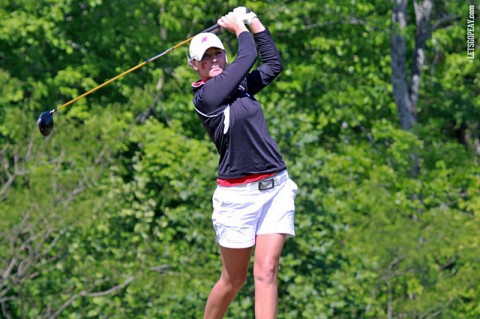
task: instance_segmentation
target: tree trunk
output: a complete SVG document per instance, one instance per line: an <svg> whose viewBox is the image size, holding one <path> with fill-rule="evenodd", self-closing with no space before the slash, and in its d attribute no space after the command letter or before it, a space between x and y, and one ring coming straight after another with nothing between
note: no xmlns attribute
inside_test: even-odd
<svg viewBox="0 0 480 319"><path fill-rule="evenodd" d="M395 102L398 110L400 123L401 127L406 130L411 130L417 124L417 110L418 96L421 80L421 74L425 59L425 50L426 42L430 37L431 33L430 20L430 16L433 6L432 0L424 0L420 5L416 0L414 3L416 22L415 45L413 56L412 70L410 79L408 79L406 64L406 42L407 10L408 0L392 0L394 4L392 12L391 60L393 92ZM420 171L420 167L418 155L410 153L413 162L411 172L413 177L417 176Z"/></svg>
<svg viewBox="0 0 480 319"><path fill-rule="evenodd" d="M425 50L426 42L431 36L431 30L429 22L430 18L430 14L433 6L432 0L425 0L422 4L418 4L415 0L414 4L416 20L415 48L413 54L412 76L411 81L410 99L412 104L412 111L415 112L415 118L420 84L421 73L425 60Z"/></svg>
<svg viewBox="0 0 480 319"><path fill-rule="evenodd" d="M392 80L394 97L398 110L401 127L406 130L410 130L416 123L416 114L415 107L417 106L412 104L409 84L407 79L406 64L406 44L405 31L407 23L407 6L408 0L394 0L394 5L392 15L392 24L391 53Z"/></svg>

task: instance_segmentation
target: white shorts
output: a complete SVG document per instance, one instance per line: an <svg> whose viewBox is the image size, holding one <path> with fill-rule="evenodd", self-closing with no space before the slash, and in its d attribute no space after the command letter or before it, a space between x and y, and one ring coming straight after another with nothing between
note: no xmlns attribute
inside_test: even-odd
<svg viewBox="0 0 480 319"><path fill-rule="evenodd" d="M254 246L256 235L263 234L285 234L290 237L295 235L294 225L295 201L297 186L289 177L286 170L270 178L260 181L232 187L223 187L218 185L213 196L213 209L212 220L219 245L229 248L245 248Z"/></svg>

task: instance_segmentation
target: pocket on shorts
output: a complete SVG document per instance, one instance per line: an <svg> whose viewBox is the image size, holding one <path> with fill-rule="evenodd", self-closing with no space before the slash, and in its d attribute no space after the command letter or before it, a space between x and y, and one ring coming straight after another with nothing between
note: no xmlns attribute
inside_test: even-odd
<svg viewBox="0 0 480 319"><path fill-rule="evenodd" d="M298 185L291 179L288 180L288 181L290 185L290 187L293 193L293 198L295 198L298 191Z"/></svg>
<svg viewBox="0 0 480 319"><path fill-rule="evenodd" d="M220 189L217 187L212 197L212 201L213 209L214 211L218 209L222 206L222 202L220 194L219 196Z"/></svg>
<svg viewBox="0 0 480 319"><path fill-rule="evenodd" d="M213 200L213 206L212 221L216 229L218 225L219 226L229 226L232 222L232 216L237 208L235 202L231 202L231 198L232 194L229 193L228 190L217 188L214 193Z"/></svg>
<svg viewBox="0 0 480 319"><path fill-rule="evenodd" d="M220 221L218 220L222 218L220 217L218 213L221 209L223 205L224 197L219 193L221 193L221 189L217 187L214 193L212 198L213 210L212 217L212 221L214 225Z"/></svg>

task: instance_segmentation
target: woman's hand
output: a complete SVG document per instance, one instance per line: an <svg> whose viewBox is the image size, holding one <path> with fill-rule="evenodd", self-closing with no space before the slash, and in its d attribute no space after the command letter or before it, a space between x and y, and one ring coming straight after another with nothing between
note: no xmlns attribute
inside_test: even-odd
<svg viewBox="0 0 480 319"><path fill-rule="evenodd" d="M241 33L248 30L245 25L243 21L239 16L239 15L233 12L231 12L226 15L221 17L217 22L218 25L230 32L235 33L237 37Z"/></svg>

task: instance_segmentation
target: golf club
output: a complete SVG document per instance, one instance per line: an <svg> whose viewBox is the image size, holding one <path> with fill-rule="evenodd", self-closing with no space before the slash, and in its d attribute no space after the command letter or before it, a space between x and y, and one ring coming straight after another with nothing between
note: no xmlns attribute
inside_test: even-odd
<svg viewBox="0 0 480 319"><path fill-rule="evenodd" d="M82 98L92 93L105 86L122 77L144 66L147 64L156 60L162 56L191 41L194 36L193 36L188 39L181 42L161 53L146 60L134 67L126 71L103 83L83 94L60 106L52 110L41 113L37 121L38 126L41 134L46 137L52 132L54 126L53 115L58 111ZM201 33L206 32L210 32L220 27L216 24L202 31Z"/></svg>

